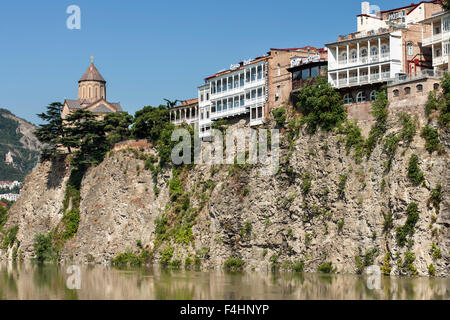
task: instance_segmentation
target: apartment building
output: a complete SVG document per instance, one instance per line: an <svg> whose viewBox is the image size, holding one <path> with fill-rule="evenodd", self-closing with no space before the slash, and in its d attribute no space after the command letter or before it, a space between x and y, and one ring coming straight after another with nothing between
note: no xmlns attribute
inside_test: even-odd
<svg viewBox="0 0 450 320"><path fill-rule="evenodd" d="M419 3L385 11L371 12L371 5L367 2L362 2L362 13L357 16L357 32L338 37L338 41L326 45L328 52L328 81L342 92L346 104L370 101L375 99L376 92L383 85L393 80L397 77L414 73L432 68L431 55L431 50L423 47L422 42L423 30L419 22L430 17L441 10L440 1L423 1Z"/></svg>
<svg viewBox="0 0 450 320"><path fill-rule="evenodd" d="M188 124L193 124L198 122L198 118L199 108L198 99L196 98L194 99L184 100L181 104L173 107L169 108L170 121L175 125Z"/></svg>
<svg viewBox="0 0 450 320"><path fill-rule="evenodd" d="M268 108L267 113L274 109L291 103L292 79L292 75L288 69L292 67L292 61L301 61L304 59L312 59L317 56L326 59L326 50L322 48L318 48L309 46L297 48L277 49L273 48L268 52L269 58L269 68L268 73L269 79L268 102L267 106Z"/></svg>
<svg viewBox="0 0 450 320"><path fill-rule="evenodd" d="M212 124L215 120L244 116L248 117L250 126L262 125L266 116L265 111L265 106L267 102L267 97L268 79L267 75L268 65L268 55L259 57L231 65L229 69L220 71L213 75L205 79L205 84L198 88L199 112L200 116L199 123L200 137L209 137Z"/></svg>
<svg viewBox="0 0 450 320"><path fill-rule="evenodd" d="M449 67L450 41L450 11L441 11L422 21L423 39L423 46L430 49L432 53L432 65L435 70L450 71Z"/></svg>

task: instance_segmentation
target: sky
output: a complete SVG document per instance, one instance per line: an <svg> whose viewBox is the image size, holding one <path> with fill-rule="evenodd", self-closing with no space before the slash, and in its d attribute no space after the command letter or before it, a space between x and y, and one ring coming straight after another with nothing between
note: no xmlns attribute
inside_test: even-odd
<svg viewBox="0 0 450 320"><path fill-rule="evenodd" d="M27 0L1 0L0 5L0 108L8 109L18 116L36 124L42 121L35 115L45 111L47 105L53 102L77 98L78 81L90 64L90 57L94 55L94 62L107 83L107 101L120 102L125 111L133 114L144 106L164 104L163 98L182 100L197 97L197 87L204 83L204 78L241 61L265 54L272 48L287 48L309 46L323 47L325 43L336 41L338 35L356 32L356 16L361 10L361 0L332 1L280 0L225 0L158 1L148 0ZM66 22L70 15L66 11L70 5L78 5L81 11L81 29L68 30ZM371 2L384 10L409 5L412 0L379 0Z"/></svg>

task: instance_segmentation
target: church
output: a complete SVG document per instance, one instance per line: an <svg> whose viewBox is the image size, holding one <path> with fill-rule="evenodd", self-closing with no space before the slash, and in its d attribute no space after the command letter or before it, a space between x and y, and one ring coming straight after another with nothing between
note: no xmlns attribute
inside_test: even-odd
<svg viewBox="0 0 450 320"><path fill-rule="evenodd" d="M90 111L99 116L100 120L106 113L117 112L122 112L123 110L120 103L108 102L106 99L106 81L99 72L92 61L89 67L78 82L78 100L65 99L61 117L64 119L71 113L79 109L84 109Z"/></svg>

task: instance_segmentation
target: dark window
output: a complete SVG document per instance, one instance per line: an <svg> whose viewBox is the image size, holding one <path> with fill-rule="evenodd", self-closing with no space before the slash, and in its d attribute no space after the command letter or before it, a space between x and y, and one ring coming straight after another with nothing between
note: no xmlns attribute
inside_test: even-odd
<svg viewBox="0 0 450 320"><path fill-rule="evenodd" d="M319 76L319 67L317 66L312 68L311 69L311 78L315 78Z"/></svg>
<svg viewBox="0 0 450 320"><path fill-rule="evenodd" d="M416 86L418 92L422 92L423 90L423 85L420 84Z"/></svg>
<svg viewBox="0 0 450 320"><path fill-rule="evenodd" d="M298 80L301 80L302 79L301 72L302 71L295 71L293 74L293 79L294 81Z"/></svg>
<svg viewBox="0 0 450 320"><path fill-rule="evenodd" d="M436 90L439 89L440 85L439 87L439 83L435 83L433 87L435 91Z"/></svg>
<svg viewBox="0 0 450 320"><path fill-rule="evenodd" d="M398 91L397 89L393 91L394 96L397 97L399 96L399 89Z"/></svg>
<svg viewBox="0 0 450 320"><path fill-rule="evenodd" d="M302 72L302 79L309 79L310 77L310 70L308 67L307 69L303 69Z"/></svg>
<svg viewBox="0 0 450 320"><path fill-rule="evenodd" d="M411 93L411 88L410 87L406 87L405 90L405 94L408 95Z"/></svg>

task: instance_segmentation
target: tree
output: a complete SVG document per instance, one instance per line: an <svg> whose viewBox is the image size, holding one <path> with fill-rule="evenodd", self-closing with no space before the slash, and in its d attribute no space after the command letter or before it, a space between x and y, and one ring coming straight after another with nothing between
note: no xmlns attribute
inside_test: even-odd
<svg viewBox="0 0 450 320"><path fill-rule="evenodd" d="M442 6L444 10L450 10L450 0L442 0Z"/></svg>
<svg viewBox="0 0 450 320"><path fill-rule="evenodd" d="M62 139L64 135L63 121L61 116L62 112L63 105L58 102L54 102L47 106L47 111L44 113L38 114L38 118L39 117L47 123L45 124L41 124L37 130L34 133L38 140L46 146L42 153L42 157L44 160L48 159L52 159L56 157L60 154L60 150L62 146Z"/></svg>
<svg viewBox="0 0 450 320"><path fill-rule="evenodd" d="M167 107L168 109L173 108L177 105L178 101L179 102L181 101L177 100L172 101L168 99L163 99L166 101L167 105Z"/></svg>
<svg viewBox="0 0 450 320"><path fill-rule="evenodd" d="M169 109L165 106L161 105L156 108L151 106L147 106L140 110L135 113L134 123L131 130L132 135L136 138L143 139L147 139L153 142L155 142L159 139L164 128L168 125L170 121L169 116Z"/></svg>
<svg viewBox="0 0 450 320"><path fill-rule="evenodd" d="M107 140L110 146L112 146L117 143L129 139L130 135L130 130L129 128L133 121L133 117L126 112L122 112L118 113L108 113L104 118L104 129L107 136Z"/></svg>
<svg viewBox="0 0 450 320"><path fill-rule="evenodd" d="M317 78L309 85L302 87L297 95L298 102L296 106L299 111L304 115L302 120L307 123L309 132L313 134L316 132L319 127L328 132L346 119L346 113L341 95L330 85L326 79L321 78Z"/></svg>
<svg viewBox="0 0 450 320"><path fill-rule="evenodd" d="M97 120L97 116L88 110L80 109L65 118L63 145L67 147L76 149L74 158L73 159L73 164L78 165L84 165L101 162L109 148L106 138L105 127L105 122Z"/></svg>

